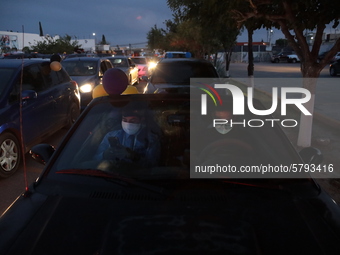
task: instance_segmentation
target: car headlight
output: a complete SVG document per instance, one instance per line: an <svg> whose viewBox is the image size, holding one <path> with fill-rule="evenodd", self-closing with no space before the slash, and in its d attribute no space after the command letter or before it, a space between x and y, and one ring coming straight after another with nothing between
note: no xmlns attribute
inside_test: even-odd
<svg viewBox="0 0 340 255"><path fill-rule="evenodd" d="M157 63L155 62L150 62L149 65L149 69L152 69L156 67Z"/></svg>
<svg viewBox="0 0 340 255"><path fill-rule="evenodd" d="M81 85L79 88L80 92L83 93L87 93L92 92L94 85L90 83L88 83Z"/></svg>

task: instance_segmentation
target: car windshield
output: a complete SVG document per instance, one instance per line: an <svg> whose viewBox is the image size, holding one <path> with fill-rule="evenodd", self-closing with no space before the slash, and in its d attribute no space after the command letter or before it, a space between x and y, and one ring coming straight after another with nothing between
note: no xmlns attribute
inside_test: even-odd
<svg viewBox="0 0 340 255"><path fill-rule="evenodd" d="M97 72L97 61L80 61L76 60L78 61L63 61L62 64L63 66L70 76L86 76L95 75Z"/></svg>
<svg viewBox="0 0 340 255"><path fill-rule="evenodd" d="M146 65L147 63L145 58L133 58L133 62L136 64L139 64Z"/></svg>
<svg viewBox="0 0 340 255"><path fill-rule="evenodd" d="M0 78L1 76L0 83L0 94L1 96L3 92L6 87L8 87L9 82L12 78L13 74L14 76L15 69L9 68L1 68L0 71Z"/></svg>
<svg viewBox="0 0 340 255"><path fill-rule="evenodd" d="M156 84L160 83L175 84L179 84L190 85L190 78L212 78L217 77L216 71L212 65L206 65L198 64L193 62L183 63L177 62L179 63L159 63L156 68L151 78L151 83Z"/></svg>
<svg viewBox="0 0 340 255"><path fill-rule="evenodd" d="M206 147L190 146L190 135L203 140L202 134L206 134L206 129L211 128L211 124L204 120L196 127L190 126L190 121L198 115L190 109L190 100L183 95L170 100L164 100L171 98L165 95L159 100L154 100L159 95L131 95L132 100L118 98L110 99L106 97L99 103L93 104L72 134L57 159L49 176L53 178L65 178L62 173L78 171L100 170L109 173L117 173L129 176L135 179L184 179L189 178L190 160L195 158L200 160L200 155ZM239 125L232 128L236 131L228 137L232 139L242 139L253 149L241 152L236 149L237 143L230 146L236 154L224 155L231 158L233 164L246 164L253 165L266 164L278 165L296 162L300 159L292 152L291 145L282 134L280 129L267 127L259 128L249 128ZM123 132L126 124L124 118L129 118L131 112L136 112L142 120L140 128L133 138L130 144L132 147L123 147L119 144L124 142L124 146L128 146L130 137ZM146 143L147 150L142 152L137 151ZM132 133L137 122L132 121L133 125L128 128ZM247 118L252 118L251 114Z"/></svg>
<svg viewBox="0 0 340 255"><path fill-rule="evenodd" d="M110 60L113 66L116 67L128 67L127 59L123 58L110 58Z"/></svg>

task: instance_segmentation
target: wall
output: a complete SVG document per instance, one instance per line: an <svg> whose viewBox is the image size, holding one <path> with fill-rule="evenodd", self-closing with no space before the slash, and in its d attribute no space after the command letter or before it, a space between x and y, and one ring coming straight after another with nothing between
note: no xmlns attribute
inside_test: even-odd
<svg viewBox="0 0 340 255"><path fill-rule="evenodd" d="M12 32L4 31L0 31L0 53L5 50L4 49L10 50L8 49L16 49L20 51L25 47L29 47L32 45L36 45L34 44L38 41L42 41L46 38L44 37L39 36L39 34L26 33ZM57 39L60 37L57 35L52 38ZM49 35L44 35L47 36Z"/></svg>

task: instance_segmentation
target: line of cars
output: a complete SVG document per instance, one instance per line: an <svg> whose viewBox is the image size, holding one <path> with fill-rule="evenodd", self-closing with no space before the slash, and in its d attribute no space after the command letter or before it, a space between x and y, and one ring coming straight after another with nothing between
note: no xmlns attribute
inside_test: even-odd
<svg viewBox="0 0 340 255"><path fill-rule="evenodd" d="M55 150L52 146L45 144L34 146L31 150L32 157L40 163L46 163L42 174L16 202L0 217L0 253L5 255L18 254L138 254L142 251L147 254L340 254L340 208L307 173L302 172L294 178L277 178L269 179L255 178L235 179L222 174L214 178L193 177L193 165L214 164L219 157L233 165L282 164L319 164L322 156L318 150L309 148L298 153L293 147L278 125L249 128L238 125L221 133L213 128L207 117L197 119L201 111L201 97L192 97L187 89L192 77L218 78L217 74L206 61L189 58L167 58L160 61L148 81L150 89L145 95L110 95L92 100ZM146 135L143 140L147 145L155 141L160 143L156 164L148 165L140 164L147 154L131 156L130 151L114 144L109 145L114 152L112 158L96 157L101 142L107 134L121 130L124 114L133 111L139 114L147 131L159 139L151 140ZM192 138L198 141L210 136L211 132L222 137L219 141L202 145L202 151L192 144ZM234 100L230 95L220 94L225 110L232 111ZM264 109L260 102L253 100L255 109ZM245 119L260 118L247 111ZM202 125L192 125L193 118Z"/></svg>
<svg viewBox="0 0 340 255"><path fill-rule="evenodd" d="M55 150L50 145L44 144L33 147L30 154L39 162L47 162L41 175L29 188L0 218L0 253L4 255L71 254L138 254L142 251L146 254L329 254L340 254L340 208L307 173L301 172L294 178L246 178L236 179L222 173L210 178L204 173L198 178L193 177L193 162L199 166L214 163L216 157L220 157L232 164L243 165L269 164L278 165L319 163L317 154L309 150L298 153L276 123L273 127L269 125L253 128L246 128L239 125L226 134L218 133L205 118L201 120L205 125L192 126L191 120L201 112L200 98L184 93L112 95L93 99ZM143 117L143 125L151 136L145 136L143 140L146 144L160 142L157 160L151 165L140 164L147 154L130 155L129 151L115 144L109 145L114 152L111 158L94 156L106 134L122 130L122 116L132 111ZM198 140L208 137L209 131L224 137L219 143L203 144L202 150L191 146L192 131L197 132L194 138ZM231 111L234 98L220 93L226 110ZM254 99L254 107L260 110L263 106ZM247 111L245 116L247 120L256 117Z"/></svg>
<svg viewBox="0 0 340 255"><path fill-rule="evenodd" d="M0 60L0 178L7 178L14 174L19 167L24 153L28 152L30 147L64 127L69 128L92 99L92 91L95 86L99 85L105 72L109 69L115 67L124 71L129 79L129 84L138 84L139 78L143 75L150 76L144 68L140 68L140 72L130 57L120 56L108 58L90 57L79 57L67 58L61 62L62 70L54 71L50 66L50 58L39 58L38 56L26 58L21 54L18 58L5 58Z"/></svg>

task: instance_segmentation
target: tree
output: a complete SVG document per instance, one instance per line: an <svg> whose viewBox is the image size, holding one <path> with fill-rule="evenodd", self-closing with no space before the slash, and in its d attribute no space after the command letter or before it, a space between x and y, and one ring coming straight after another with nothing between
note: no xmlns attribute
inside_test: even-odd
<svg viewBox="0 0 340 255"><path fill-rule="evenodd" d="M40 21L39 23L39 29L40 33L39 34L41 37L44 36L42 26Z"/></svg>
<svg viewBox="0 0 340 255"><path fill-rule="evenodd" d="M158 28L157 27L156 23L147 34L148 45L149 49L164 49L165 37L166 34L164 29Z"/></svg>
<svg viewBox="0 0 340 255"><path fill-rule="evenodd" d="M195 44L200 44L204 54L210 54L215 53L217 56L217 51L223 49L225 53L226 65L226 75L229 76L229 66L231 57L232 49L236 43L236 39L240 31L236 25L235 20L231 19L229 15L225 15L225 10L221 9L219 3L221 1L211 0L194 0L190 1L176 0L168 0L167 2L169 7L175 12L176 17L179 17L180 22L191 22L195 25L192 30L193 35L195 32L200 34L199 38L192 36L195 40Z"/></svg>
<svg viewBox="0 0 340 255"><path fill-rule="evenodd" d="M340 40L339 38L326 56L319 63L317 59L322 41L323 34L327 24L333 23L333 28L337 27L339 23L340 13L340 1L328 0L299 0L295 1L291 0L241 0L242 4L248 8L233 9L233 13L235 18L241 26L248 20L253 18L260 19L264 19L272 22L274 27L280 28L291 46L301 60L301 71L303 79L303 87L311 91L312 97L311 99L305 106L313 115L316 85L316 78L318 78L321 71L328 63L335 54L340 48ZM312 116L301 114L299 135L298 140L298 145L304 147L311 146ZM310 48L304 33L307 30L316 30L312 47Z"/></svg>
<svg viewBox="0 0 340 255"><path fill-rule="evenodd" d="M100 43L101 45L105 45L109 44L106 40L105 35L102 35L102 39Z"/></svg>
<svg viewBox="0 0 340 255"><path fill-rule="evenodd" d="M30 44L30 48L34 51L45 54L62 53L66 52L68 54L73 53L75 48L79 48L82 46L78 44L78 40L71 43L71 36L67 35L64 36L57 39L53 38L48 35L46 35L42 41L36 41L34 46Z"/></svg>
<svg viewBox="0 0 340 255"><path fill-rule="evenodd" d="M281 39L276 40L275 44L276 46L284 48L284 47L288 46L288 40L286 39L281 38Z"/></svg>

